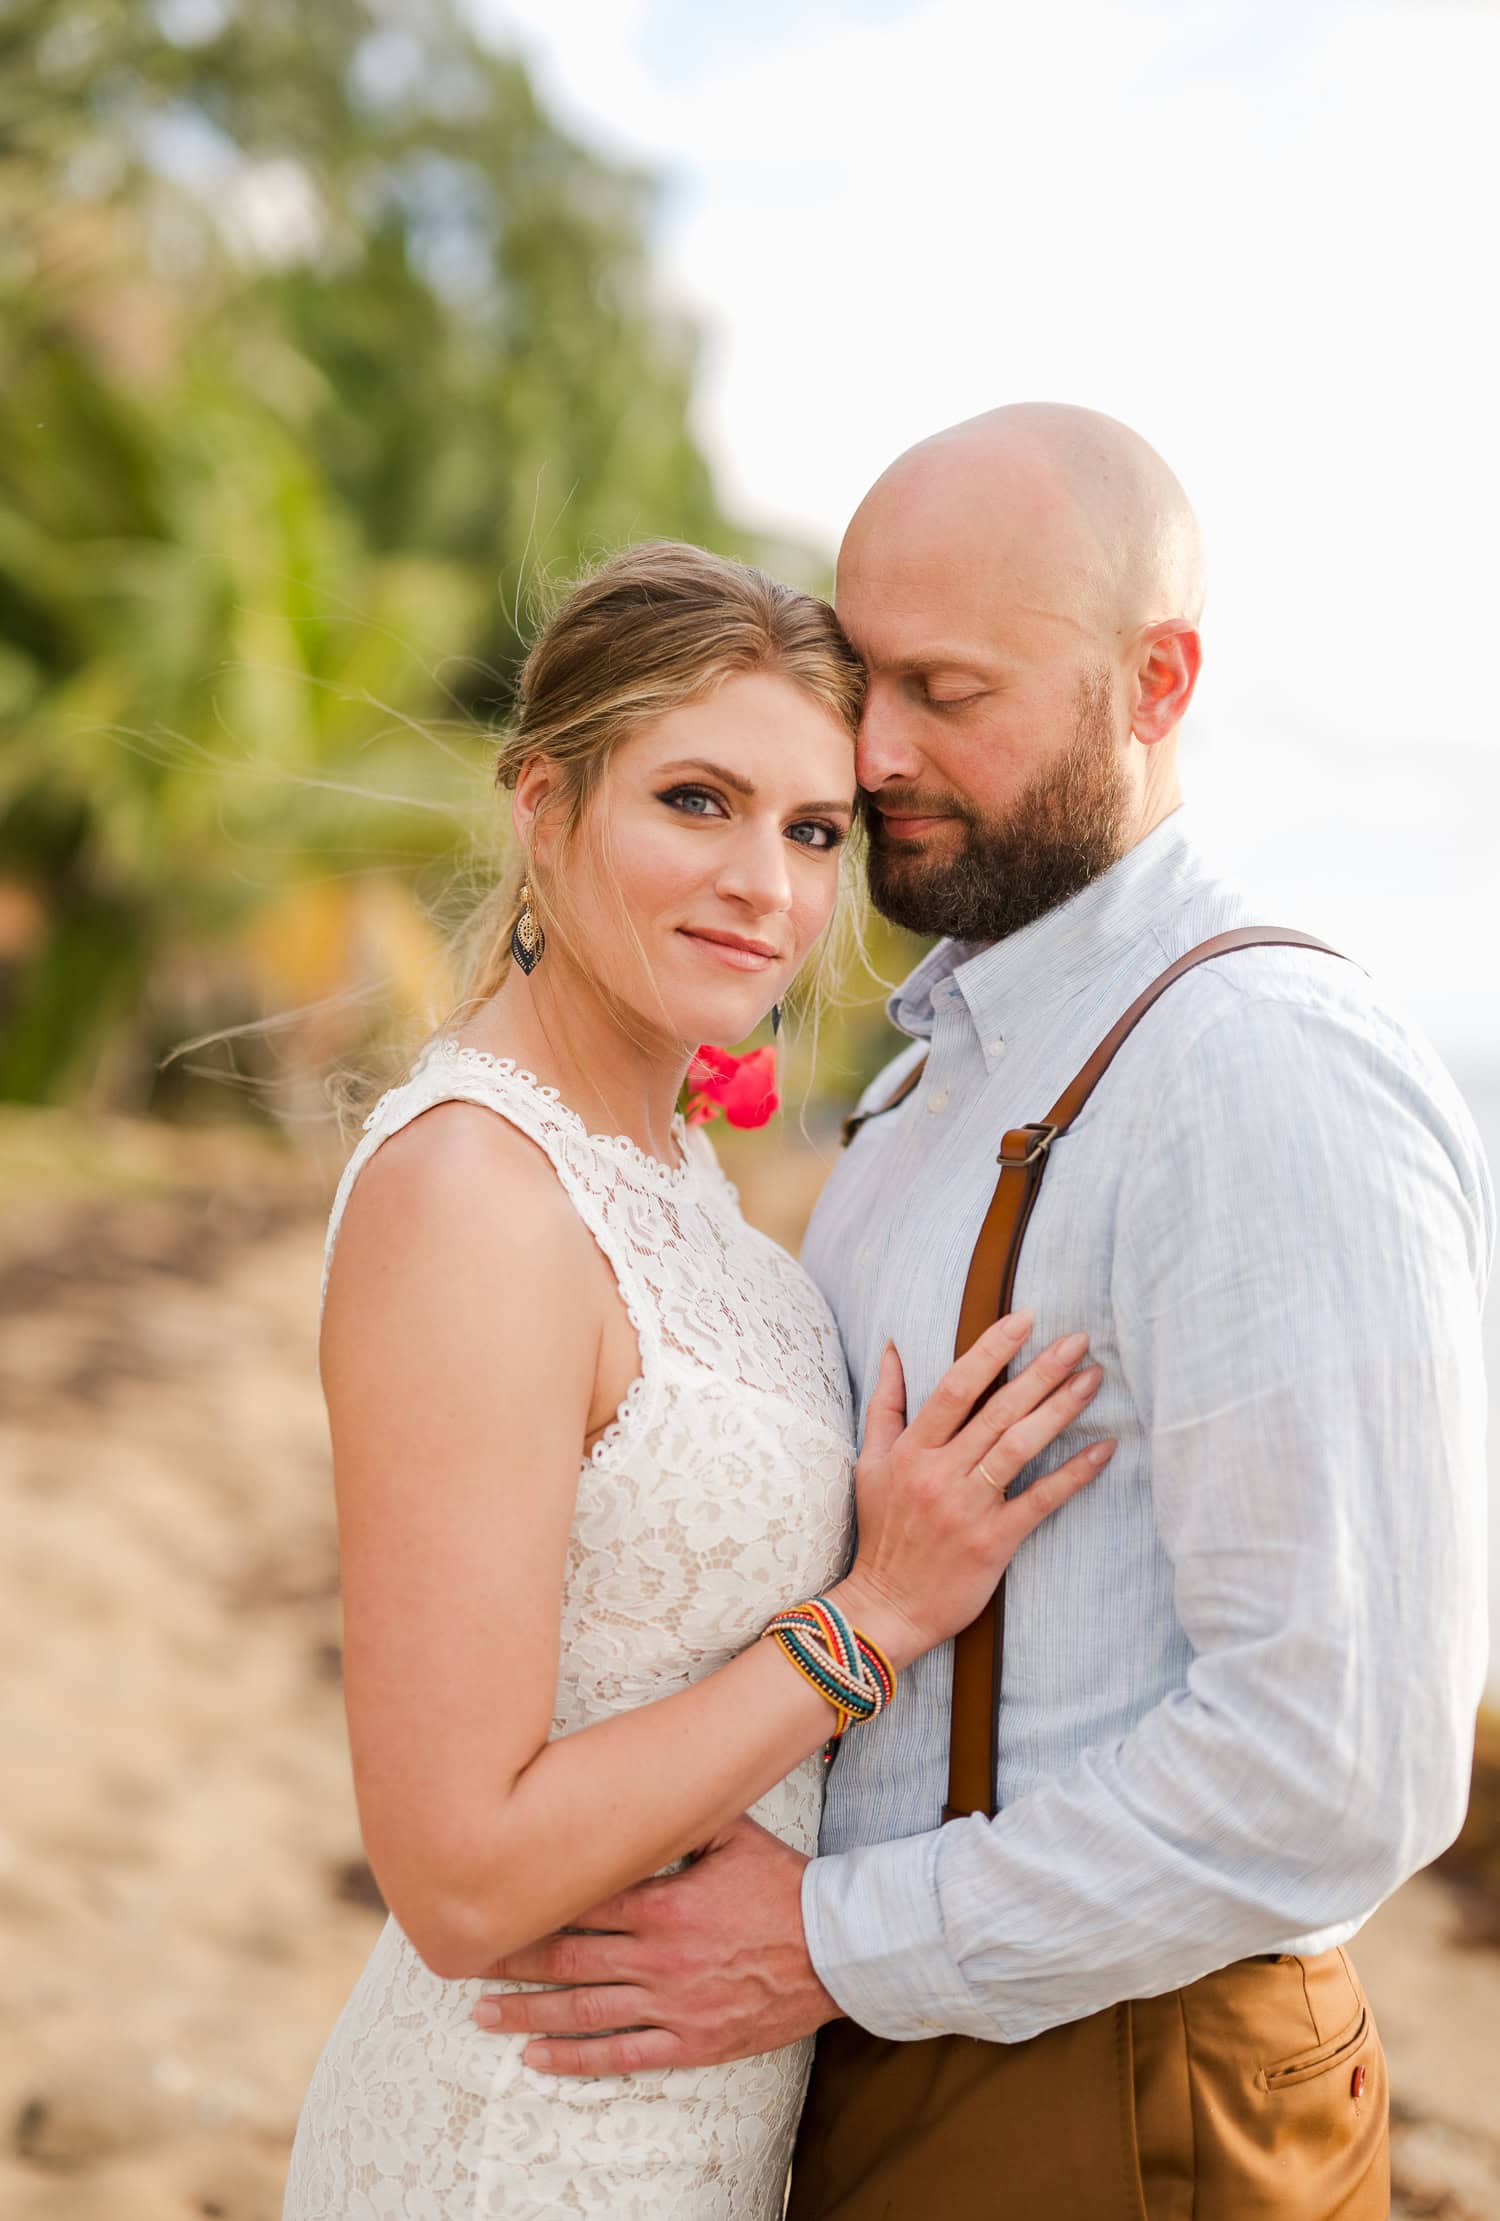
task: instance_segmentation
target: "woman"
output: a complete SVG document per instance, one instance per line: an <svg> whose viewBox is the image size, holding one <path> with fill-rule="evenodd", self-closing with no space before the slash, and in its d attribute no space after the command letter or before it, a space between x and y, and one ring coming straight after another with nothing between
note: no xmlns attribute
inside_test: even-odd
<svg viewBox="0 0 1500 2221"><path fill-rule="evenodd" d="M435 1041L372 1115L333 1206L321 1359L333 1441L344 1595L346 1696L361 1830L391 1917L318 2065L297 2131L286 2221L572 2216L778 2217L810 2046L703 2070L564 2083L526 2065L524 2038L482 2033L469 2014L494 1960L676 1860L743 1810L804 1851L814 1849L829 1729L885 1702L889 1676L973 1617L1023 1535L1106 1461L1110 1444L1084 1451L1010 1505L1004 1486L1089 1403L1099 1376L1056 1347L968 1417L1026 1335L1025 1317L998 1324L906 1427L899 1361L887 1352L856 1473L846 1373L831 1315L797 1264L745 1222L704 1141L673 1112L695 1046L743 1039L779 1000L833 918L852 810L861 671L827 606L695 549L659 544L626 552L572 594L530 652L501 764L526 873L462 1031ZM773 1615L821 1595L828 1603L763 1641ZM860 1548L847 1575L854 1480Z"/></svg>

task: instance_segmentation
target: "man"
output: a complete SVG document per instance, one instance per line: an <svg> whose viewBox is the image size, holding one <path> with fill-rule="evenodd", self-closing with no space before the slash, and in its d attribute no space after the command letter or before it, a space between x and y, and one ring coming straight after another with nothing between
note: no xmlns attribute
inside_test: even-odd
<svg viewBox="0 0 1500 2221"><path fill-rule="evenodd" d="M1260 947L1206 962L1171 986L1130 1037L1052 1158L1022 1249L1016 1299L1036 1309L1036 1341L1082 1325L1106 1380L1089 1426L1121 1443L1107 1475L1029 1539L1007 1578L996 1812L942 1823L952 1649L920 1660L880 1718L847 1734L830 1778L820 1857L809 1863L742 1823L683 1875L633 1891L584 1918L612 1934L566 1940L569 1997L506 1999L502 2023L551 2033L532 2063L567 2074L695 2064L822 2033L792 2186L794 2221L861 2221L922 2211L999 2221L1102 2216L1371 2221L1388 2210L1383 2061L1344 1943L1388 1893L1450 1841L1461 1823L1484 1660L1481 1300L1493 1239L1492 1195L1470 1120L1444 1071L1353 964L1312 948ZM1180 809L1176 737L1200 668L1201 546L1187 499L1159 456L1123 426L1088 411L1028 404L963 423L900 457L861 504L839 554L838 610L870 673L857 770L869 807L872 897L889 917L943 938L890 1005L914 1045L866 1095L864 1123L814 1214L805 1256L837 1312L861 1409L887 1335L897 1341L914 1410L952 1357L960 1294L1007 1130L1041 1119L1121 1015L1178 955L1258 916L1194 856ZM496 1971L556 1980L564 1962L544 1943ZM581 2044L566 2032L630 2022L632 2032Z"/></svg>

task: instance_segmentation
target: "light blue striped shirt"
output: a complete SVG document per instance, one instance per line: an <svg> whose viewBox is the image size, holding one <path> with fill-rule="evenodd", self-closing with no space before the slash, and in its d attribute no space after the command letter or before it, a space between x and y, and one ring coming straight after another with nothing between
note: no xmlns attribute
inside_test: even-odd
<svg viewBox="0 0 1500 2221"><path fill-rule="evenodd" d="M848 1735L830 1777L821 1851L804 1880L803 1913L814 1966L840 2005L870 2031L905 2039L945 2030L1008 2042L1128 1997L1161 1993L1251 1952L1322 1949L1349 1936L1389 1892L1451 1840L1462 1820L1486 1653L1484 1399L1479 1313L1493 1242L1493 1199L1475 1129L1446 1071L1352 962L1275 948L1232 954L1180 980L1144 1020L1051 1160L1022 1253L1016 1299L1037 1309L1036 1344L1083 1326L1106 1380L1086 1423L1034 1470L1106 1432L1122 1445L1107 1470L1021 1547L1008 1578L997 1817L938 1825L945 1792L950 1647L909 1670L888 1713ZM810 1226L803 1257L837 1313L861 1411L886 1337L897 1342L914 1411L951 1360L960 1294L1006 1128L1041 1118L1127 1005L1179 953L1232 925L1298 922L1258 916L1195 857L1179 811L1082 895L1007 940L982 948L940 944L891 1001L893 1021L931 1051L916 1093L865 1128L838 1164ZM866 1094L880 1103L918 1052L909 1048Z"/></svg>

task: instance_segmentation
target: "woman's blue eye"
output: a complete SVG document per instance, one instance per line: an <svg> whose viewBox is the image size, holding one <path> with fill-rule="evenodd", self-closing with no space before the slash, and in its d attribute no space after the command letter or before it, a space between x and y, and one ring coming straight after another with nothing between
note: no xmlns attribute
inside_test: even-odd
<svg viewBox="0 0 1500 2221"><path fill-rule="evenodd" d="M665 791L657 798L683 814L705 818L725 812L723 802L712 790L691 786L678 786ZM796 844L821 852L839 848L846 837L843 826L824 820L800 820L788 828L788 835Z"/></svg>
<svg viewBox="0 0 1500 2221"><path fill-rule="evenodd" d="M680 810L685 814L708 815L712 809L719 808L718 799L709 790L691 787L678 787L666 791L660 798L669 805ZM697 808L701 803L709 808Z"/></svg>

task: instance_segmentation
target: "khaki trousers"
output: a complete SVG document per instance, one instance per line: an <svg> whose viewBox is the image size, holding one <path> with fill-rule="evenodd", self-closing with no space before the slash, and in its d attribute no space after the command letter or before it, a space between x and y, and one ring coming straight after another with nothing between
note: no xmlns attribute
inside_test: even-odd
<svg viewBox="0 0 1500 2221"><path fill-rule="evenodd" d="M794 2159L787 2221L1144 2221L1389 2221L1388 2096L1384 2057L1362 1987L1344 1951L1243 1960L1174 1993L1120 2005L1010 2046L956 2036L907 2043L880 2040L845 2020L822 2030Z"/></svg>

